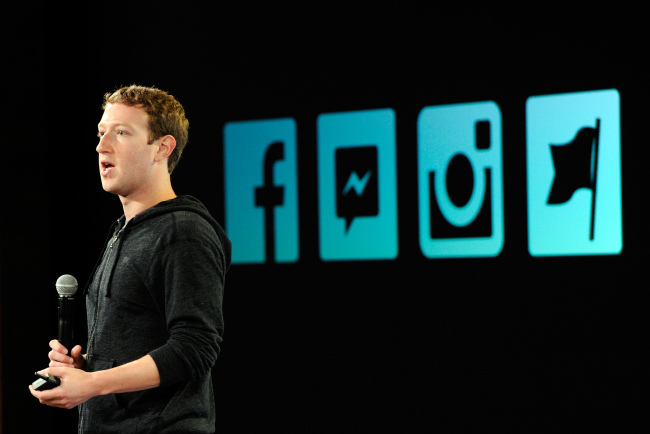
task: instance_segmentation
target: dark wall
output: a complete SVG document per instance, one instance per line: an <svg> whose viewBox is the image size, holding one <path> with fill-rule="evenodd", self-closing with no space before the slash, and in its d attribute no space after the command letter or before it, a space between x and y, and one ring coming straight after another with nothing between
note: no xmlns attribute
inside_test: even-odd
<svg viewBox="0 0 650 434"><path fill-rule="evenodd" d="M2 172L2 415L5 432L70 432L76 423L76 413L41 407L26 390L33 372L47 364L47 342L56 335L56 278L70 273L83 283L89 278L110 224L122 213L118 199L103 192L97 175L95 137L103 93L133 82L167 89L183 103L191 124L189 146L172 179L177 194L191 194L202 200L220 222L224 221L222 133L226 121L294 117L298 126L300 257L296 264L234 265L228 273L224 304L226 328L222 353L214 371L219 432L256 432L274 427L287 432L330 432L337 431L408 432L415 428L490 426L521 428L558 425L562 416L571 427L599 423L606 418L638 422L639 406L633 397L641 370L642 314L646 301L641 259L645 253L644 200L646 146L644 133L645 85L639 71L635 20L615 10L596 14L441 7L413 10L400 6L388 11L353 14L340 10L308 11L221 7L210 10L152 10L138 8L90 11L70 24L49 8L30 11L27 29L17 25L11 32L25 37L7 45L22 68L4 85L21 104L12 105L2 121L15 127L5 147L11 162ZM616 88L621 97L624 250L619 255L534 258L527 251L525 102L528 96ZM418 246L416 121L424 106L494 100L501 109L503 131L505 240L500 256L481 259L426 259ZM394 261L324 262L319 259L316 160L316 118L320 113L390 107L396 112L398 189L399 255Z"/></svg>

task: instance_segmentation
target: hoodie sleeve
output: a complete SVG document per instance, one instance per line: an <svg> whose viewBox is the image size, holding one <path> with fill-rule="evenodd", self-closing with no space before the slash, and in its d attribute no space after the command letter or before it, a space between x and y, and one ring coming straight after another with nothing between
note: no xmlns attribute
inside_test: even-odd
<svg viewBox="0 0 650 434"><path fill-rule="evenodd" d="M158 292L154 297L160 302L158 308L163 311L169 336L167 343L149 353L158 367L162 386L200 378L207 374L214 365L220 350L224 325L222 309L223 292L225 275L228 266L224 247L214 228L201 218L190 213L175 217L173 235L164 236L166 242L153 255L150 270L150 278Z"/></svg>

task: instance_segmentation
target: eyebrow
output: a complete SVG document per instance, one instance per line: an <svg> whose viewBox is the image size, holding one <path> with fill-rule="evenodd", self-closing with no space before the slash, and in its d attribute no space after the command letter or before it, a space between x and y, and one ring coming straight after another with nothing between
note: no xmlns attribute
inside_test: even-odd
<svg viewBox="0 0 650 434"><path fill-rule="evenodd" d="M114 127L123 127L128 129L132 128L132 126L126 123L120 122L110 123L112 122L99 122L97 126L99 128L98 129L103 127L107 128Z"/></svg>

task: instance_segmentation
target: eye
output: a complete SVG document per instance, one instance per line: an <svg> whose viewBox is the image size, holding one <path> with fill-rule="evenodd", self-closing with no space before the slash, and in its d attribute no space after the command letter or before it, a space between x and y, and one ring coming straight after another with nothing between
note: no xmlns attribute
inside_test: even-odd
<svg viewBox="0 0 650 434"><path fill-rule="evenodd" d="M126 131L122 130L117 130L116 134L119 135L126 135Z"/></svg>
<svg viewBox="0 0 650 434"><path fill-rule="evenodd" d="M97 137L99 138L104 137L102 136L106 133L102 131L100 131L97 133Z"/></svg>

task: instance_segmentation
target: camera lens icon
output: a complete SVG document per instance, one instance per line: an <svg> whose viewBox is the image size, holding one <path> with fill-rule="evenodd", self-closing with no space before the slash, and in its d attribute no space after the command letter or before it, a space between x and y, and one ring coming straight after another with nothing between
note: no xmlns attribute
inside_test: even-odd
<svg viewBox="0 0 650 434"><path fill-rule="evenodd" d="M430 228L431 238L480 237L486 237L491 235L491 169L486 167L483 171L475 168L467 155L459 152L453 155L447 165L439 172L433 171L429 172L429 190L434 193L430 202ZM489 134L490 125L489 121L477 121L476 126L476 149L490 149ZM483 130L487 130L488 135L478 133Z"/></svg>
<svg viewBox="0 0 650 434"><path fill-rule="evenodd" d="M501 135L500 111L495 103L488 102L424 108L418 120L418 159L420 235L421 250L428 257L462 257L495 256L501 251L503 243L503 223Z"/></svg>

